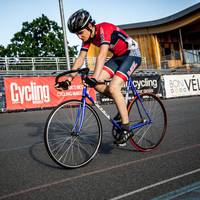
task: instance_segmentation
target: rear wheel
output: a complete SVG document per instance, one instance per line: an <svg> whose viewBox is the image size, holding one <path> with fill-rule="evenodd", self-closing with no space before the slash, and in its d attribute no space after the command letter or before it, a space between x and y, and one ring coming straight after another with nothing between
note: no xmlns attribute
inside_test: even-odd
<svg viewBox="0 0 200 200"><path fill-rule="evenodd" d="M133 136L130 140L131 144L137 149L141 151L149 151L154 149L160 144L163 139L166 132L167 124L167 117L165 109L161 101L158 97L153 94L149 93L144 93L140 95L140 98L136 97L131 101L128 107L129 116L129 120L131 124L143 123L147 124L139 128L134 129L133 132ZM150 117L151 121L151 123L147 123L149 120L146 113L145 114L145 109L146 111Z"/></svg>

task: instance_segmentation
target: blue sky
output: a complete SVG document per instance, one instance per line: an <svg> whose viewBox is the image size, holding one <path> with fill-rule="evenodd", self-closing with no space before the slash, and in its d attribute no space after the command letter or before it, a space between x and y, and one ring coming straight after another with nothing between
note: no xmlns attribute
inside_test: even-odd
<svg viewBox="0 0 200 200"><path fill-rule="evenodd" d="M178 12L195 4L200 2L200 0L128 0L124 1L118 0L74 0L63 0L64 6L65 21L67 22L68 17L75 11L81 8L88 10L96 21L98 23L104 21L113 23L117 25L131 23L141 22L155 20L163 18L169 16ZM0 34L0 44L5 46L10 43L10 40L16 32L20 31L22 27L22 23L26 21L30 22L34 19L44 14L51 20L56 21L60 26L61 24L59 6L59 0L0 0L1 9L0 16L0 25L1 29ZM68 32L67 29L67 36L70 46L75 45L80 45L81 43L75 35Z"/></svg>

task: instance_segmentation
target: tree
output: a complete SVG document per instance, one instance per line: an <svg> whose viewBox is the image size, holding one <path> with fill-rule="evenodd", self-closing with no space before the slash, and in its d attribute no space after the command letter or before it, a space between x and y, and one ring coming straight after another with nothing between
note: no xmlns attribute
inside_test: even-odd
<svg viewBox="0 0 200 200"><path fill-rule="evenodd" d="M0 57L4 57L6 54L6 50L4 46L2 45L0 45Z"/></svg>
<svg viewBox="0 0 200 200"><path fill-rule="evenodd" d="M65 55L63 38L62 27L58 26L56 22L49 20L48 17L43 14L42 13L42 17L37 18L32 21L31 23L25 22L22 24L22 28L20 32L15 33L13 38L11 40L11 44L8 45L6 49L7 56L33 57L51 57L49 56L64 57ZM73 57L78 54L77 47L78 46L72 46L74 47L69 47L69 54L72 58Z"/></svg>

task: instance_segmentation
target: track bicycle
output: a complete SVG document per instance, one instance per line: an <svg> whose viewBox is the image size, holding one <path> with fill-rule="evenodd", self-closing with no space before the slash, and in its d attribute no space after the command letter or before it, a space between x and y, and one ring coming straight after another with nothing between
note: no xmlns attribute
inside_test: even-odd
<svg viewBox="0 0 200 200"><path fill-rule="evenodd" d="M102 139L102 133L103 133L101 120L97 112L94 108L95 107L110 121L113 127L112 130L112 134L115 140L119 136L121 128L120 118L119 115L113 118L105 111L103 107L90 96L88 92L88 87L84 85L82 92L82 100L68 100L58 105L50 114L47 119L44 134L44 140L47 151L50 157L59 165L65 168L76 168L81 167L89 163L96 155L100 146ZM152 93L145 93L139 94L136 89L130 77L129 77L125 90L125 97L127 100L127 105L129 116L129 120L131 124L130 128L133 130L133 135L129 140L131 144L138 150L144 152L153 150L160 144L163 139L166 132L167 124L167 117L165 109L159 97ZM66 71L56 76L55 82L58 83L60 78L68 74L76 72L80 75L83 81L89 80L89 68L84 68L82 69ZM129 95L132 91L134 98L130 100ZM86 103L86 98L92 103L90 104ZM102 84L106 84L106 80L105 82Z"/></svg>

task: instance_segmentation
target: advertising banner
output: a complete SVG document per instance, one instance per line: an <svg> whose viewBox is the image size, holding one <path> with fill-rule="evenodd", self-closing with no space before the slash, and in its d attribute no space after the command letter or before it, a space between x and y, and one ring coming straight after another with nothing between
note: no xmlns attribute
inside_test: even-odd
<svg viewBox="0 0 200 200"><path fill-rule="evenodd" d="M161 84L160 75L156 74L152 74L154 75L147 75L135 76L133 77L133 81L134 85L139 93L151 93L158 94L160 91Z"/></svg>
<svg viewBox="0 0 200 200"><path fill-rule="evenodd" d="M156 74L151 74L153 75L141 75L133 76L132 80L134 84L134 85L139 93L150 93L159 94L160 96L163 95L159 93L163 92L161 90L161 82L160 75ZM113 103L113 99L111 99L102 95L103 94L98 94L97 98L102 104L106 104ZM129 97L129 99L133 98L133 94L134 93L130 92ZM124 94L125 96L125 90L123 87L122 91Z"/></svg>
<svg viewBox="0 0 200 200"><path fill-rule="evenodd" d="M200 74L187 74L185 75L165 75L163 76L165 92L166 98L178 97L185 96L200 95Z"/></svg>
<svg viewBox="0 0 200 200"><path fill-rule="evenodd" d="M59 91L54 88L55 81L55 77L11 77L7 78L4 78L5 91L6 97L6 110L24 109L33 108L38 108L53 107L66 100L73 99L81 99L82 95L82 90L83 86L81 83L81 78L77 77L73 80L72 84L68 90ZM94 89L89 88L89 93L96 101L96 94Z"/></svg>

